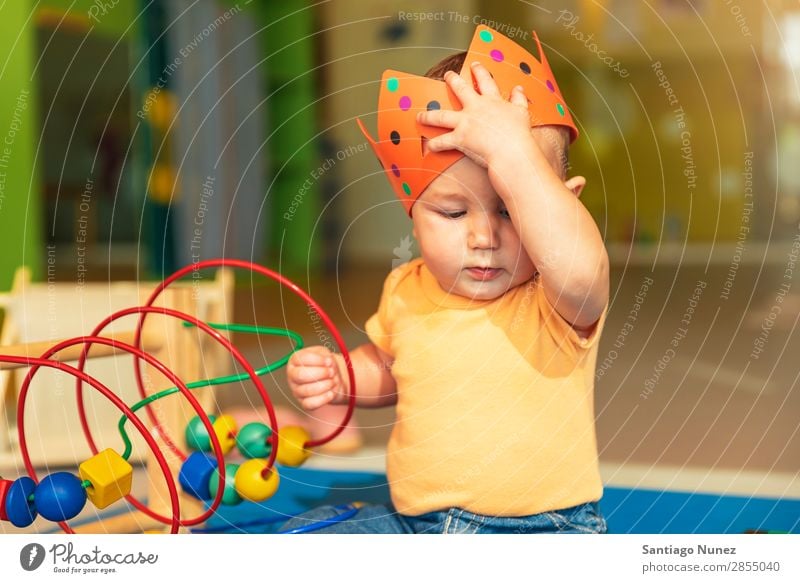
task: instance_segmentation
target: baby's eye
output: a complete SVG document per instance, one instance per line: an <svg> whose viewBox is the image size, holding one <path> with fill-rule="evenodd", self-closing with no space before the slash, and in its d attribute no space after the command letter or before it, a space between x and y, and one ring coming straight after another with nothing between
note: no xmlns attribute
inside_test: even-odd
<svg viewBox="0 0 800 583"><path fill-rule="evenodd" d="M504 218L510 218L510 214L506 208L501 208L499 212Z"/></svg>
<svg viewBox="0 0 800 583"><path fill-rule="evenodd" d="M439 212L443 216L453 219L459 218L467 213L465 212L467 211L447 211L443 210Z"/></svg>

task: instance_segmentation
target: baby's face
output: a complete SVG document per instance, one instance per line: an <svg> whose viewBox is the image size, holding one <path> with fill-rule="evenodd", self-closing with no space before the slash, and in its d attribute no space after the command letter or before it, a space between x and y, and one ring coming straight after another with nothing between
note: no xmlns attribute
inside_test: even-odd
<svg viewBox="0 0 800 583"><path fill-rule="evenodd" d="M473 299L486 300L498 298L510 289L527 281L534 275L535 268L524 248L501 199L496 193L486 171L465 156L452 165L428 186L413 207L414 234L419 244L426 265L444 291Z"/></svg>

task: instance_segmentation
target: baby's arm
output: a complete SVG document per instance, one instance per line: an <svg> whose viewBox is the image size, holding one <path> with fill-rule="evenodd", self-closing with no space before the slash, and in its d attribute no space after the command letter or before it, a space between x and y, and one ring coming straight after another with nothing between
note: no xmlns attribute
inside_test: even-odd
<svg viewBox="0 0 800 583"><path fill-rule="evenodd" d="M328 403L339 404L347 404L349 392L349 382L344 357L321 346L314 346L297 351L291 357L287 365L287 376L290 388L295 397L306 410L316 409ZM397 402L396 383L391 373L392 357L371 343L367 343L350 352L350 356L356 381L356 406L372 408L393 405Z"/></svg>
<svg viewBox="0 0 800 583"><path fill-rule="evenodd" d="M512 221L528 254L540 273L543 290L549 302L563 318L579 332L591 330L602 314L609 297L609 261L602 237L591 215L578 198L556 174L540 147L530 140L526 147L508 151L506 156L497 156L489 166L490 176L499 196L503 199Z"/></svg>

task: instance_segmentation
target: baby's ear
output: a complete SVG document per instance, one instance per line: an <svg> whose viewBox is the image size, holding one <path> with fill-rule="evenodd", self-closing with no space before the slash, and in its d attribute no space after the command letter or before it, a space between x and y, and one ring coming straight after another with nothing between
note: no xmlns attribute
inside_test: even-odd
<svg viewBox="0 0 800 583"><path fill-rule="evenodd" d="M564 184L571 191L579 198L586 184L586 179L582 176L574 176L567 180Z"/></svg>

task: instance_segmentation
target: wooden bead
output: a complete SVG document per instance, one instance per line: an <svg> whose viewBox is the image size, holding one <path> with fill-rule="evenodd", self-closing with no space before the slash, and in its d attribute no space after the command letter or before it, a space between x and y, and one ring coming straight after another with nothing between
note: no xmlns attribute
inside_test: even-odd
<svg viewBox="0 0 800 583"><path fill-rule="evenodd" d="M130 493L132 485L133 469L131 465L115 451L109 448L97 454L79 465L79 473L81 480L87 480L92 483L86 490L87 496L96 508L102 509L107 507Z"/></svg>
<svg viewBox="0 0 800 583"><path fill-rule="evenodd" d="M36 484L30 477L24 476L13 482L7 491L5 505L5 512L8 520L14 525L21 528L26 527L33 523L37 515L37 511L33 502L29 502L28 498L34 493Z"/></svg>
<svg viewBox="0 0 800 583"><path fill-rule="evenodd" d="M218 464L215 458L203 452L193 452L182 464L179 474L179 482L185 492L200 500L208 500L212 498L209 489L209 480L217 468Z"/></svg>
<svg viewBox="0 0 800 583"><path fill-rule="evenodd" d="M272 434L270 427L260 422L253 422L245 425L236 435L236 441L239 452L248 459L269 457L272 447L271 442L268 441Z"/></svg>
<svg viewBox="0 0 800 583"><path fill-rule="evenodd" d="M185 439L187 448L197 451L202 451L209 452L212 450L210 437L207 430L199 416L195 416L187 425L185 432ZM216 418L214 415L209 415L208 417L211 424L213 424Z"/></svg>
<svg viewBox="0 0 800 583"><path fill-rule="evenodd" d="M279 439L278 444L277 459L282 465L294 467L300 466L311 455L311 451L304 448L304 444L310 440L310 436L304 428L296 426L288 426L280 429L278 433Z"/></svg>
<svg viewBox="0 0 800 583"><path fill-rule="evenodd" d="M266 478L261 475L267 466L267 461L263 459L252 459L243 463L239 468L235 476L235 487L240 496L245 499L256 502L261 502L271 497L277 491L279 484L279 475L274 467L268 474Z"/></svg>
<svg viewBox="0 0 800 583"><path fill-rule="evenodd" d="M4 521L8 521L8 518L6 514L5 509L6 499L7 493L13 482L0 478L0 520Z"/></svg>
<svg viewBox="0 0 800 583"><path fill-rule="evenodd" d="M223 415L214 421L213 428L217 436L221 446L223 455L227 454L236 444L237 425L235 419L229 415Z"/></svg>
<svg viewBox="0 0 800 583"><path fill-rule="evenodd" d="M242 500L235 487L235 476L239 468L238 464L229 463L225 465L225 477L224 488L221 502L222 504L231 506L239 504ZM217 493L219 478L219 472L216 468L211 475L208 484L210 499L214 499Z"/></svg>
<svg viewBox="0 0 800 583"><path fill-rule="evenodd" d="M87 499L87 495L79 478L73 474L66 472L57 472L44 477L35 488L34 495L34 503L39 514L52 522L59 522L72 519L79 514L84 507Z"/></svg>

